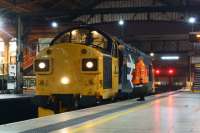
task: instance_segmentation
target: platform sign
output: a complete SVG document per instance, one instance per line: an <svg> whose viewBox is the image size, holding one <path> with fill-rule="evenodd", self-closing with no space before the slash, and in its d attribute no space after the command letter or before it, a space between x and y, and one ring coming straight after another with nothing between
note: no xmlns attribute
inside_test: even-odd
<svg viewBox="0 0 200 133"><path fill-rule="evenodd" d="M16 65L9 65L9 76L11 76L15 77L16 75Z"/></svg>

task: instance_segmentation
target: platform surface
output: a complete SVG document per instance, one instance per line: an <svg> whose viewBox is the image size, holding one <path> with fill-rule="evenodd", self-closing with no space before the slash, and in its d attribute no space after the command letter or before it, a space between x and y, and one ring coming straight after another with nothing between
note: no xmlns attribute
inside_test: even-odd
<svg viewBox="0 0 200 133"><path fill-rule="evenodd" d="M55 133L200 133L200 94L193 94L189 92L182 92L171 95L162 95L157 98L159 96L152 96L147 98L146 102L138 102L135 100L130 100L117 103L100 106L76 111L69 112L52 116L35 119L26 121L9 124L0 126L0 132L12 133L16 132L33 133L33 132L42 133L48 132Z"/></svg>

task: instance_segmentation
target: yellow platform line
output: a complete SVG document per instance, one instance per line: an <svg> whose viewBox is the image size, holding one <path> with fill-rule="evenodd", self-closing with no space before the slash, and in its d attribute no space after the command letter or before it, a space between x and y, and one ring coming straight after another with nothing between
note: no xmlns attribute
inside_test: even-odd
<svg viewBox="0 0 200 133"><path fill-rule="evenodd" d="M71 128L66 128L61 130L60 129L61 133L77 133L89 128L91 128L99 125L104 124L115 119L120 117L123 116L127 115L127 114L142 110L147 108L153 104L153 102L149 102L151 103L145 103L147 104L140 105L137 107L133 107L125 111L122 111L111 114L109 114L105 116L98 118L94 120L91 120L77 127L78 126Z"/></svg>

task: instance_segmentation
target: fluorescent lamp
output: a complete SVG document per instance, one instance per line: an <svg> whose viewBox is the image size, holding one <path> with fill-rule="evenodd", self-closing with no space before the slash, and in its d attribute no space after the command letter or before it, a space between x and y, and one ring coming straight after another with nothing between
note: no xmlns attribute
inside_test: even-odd
<svg viewBox="0 0 200 133"><path fill-rule="evenodd" d="M179 60L180 57L178 56L162 56L161 59L164 60Z"/></svg>

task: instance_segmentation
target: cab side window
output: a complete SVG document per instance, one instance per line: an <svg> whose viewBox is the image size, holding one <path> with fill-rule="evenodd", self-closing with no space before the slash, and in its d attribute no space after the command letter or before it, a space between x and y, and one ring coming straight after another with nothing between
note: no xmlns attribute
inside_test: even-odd
<svg viewBox="0 0 200 133"><path fill-rule="evenodd" d="M117 43L113 42L112 45L112 49L111 53L113 57L118 57L118 48Z"/></svg>

